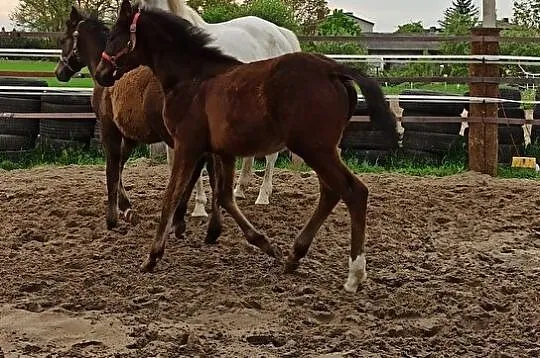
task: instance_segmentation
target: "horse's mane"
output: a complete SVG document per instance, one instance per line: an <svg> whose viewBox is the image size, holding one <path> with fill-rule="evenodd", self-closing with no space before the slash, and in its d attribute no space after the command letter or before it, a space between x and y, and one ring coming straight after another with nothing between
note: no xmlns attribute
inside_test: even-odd
<svg viewBox="0 0 540 358"><path fill-rule="evenodd" d="M160 35L161 40L169 43L171 49L176 49L179 54L190 53L199 55L212 60L238 62L238 60L230 56L226 55L219 49L209 45L213 40L211 36L202 28L193 25L188 21L172 13L158 9L144 9L143 12L147 18L156 28ZM139 4L136 4L133 9L138 12Z"/></svg>
<svg viewBox="0 0 540 358"><path fill-rule="evenodd" d="M109 32L109 29L107 25L94 14L83 9L79 9L78 11L83 20L88 23L94 28L97 28L103 31Z"/></svg>

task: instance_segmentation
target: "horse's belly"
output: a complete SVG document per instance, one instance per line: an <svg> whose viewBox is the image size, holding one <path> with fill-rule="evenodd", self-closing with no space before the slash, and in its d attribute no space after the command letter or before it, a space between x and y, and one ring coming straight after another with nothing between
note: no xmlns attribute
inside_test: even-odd
<svg viewBox="0 0 540 358"><path fill-rule="evenodd" d="M131 114L127 116L116 116L114 119L115 124L124 137L139 142L151 142L155 140L155 136L152 130L142 118L145 116L139 115Z"/></svg>
<svg viewBox="0 0 540 358"><path fill-rule="evenodd" d="M211 133L211 141L212 151L219 153L224 153L236 156L262 156L279 151L285 147L285 141L279 134L272 130L266 128L257 130L257 127L250 131L243 127L242 131L236 131L232 130L216 132Z"/></svg>

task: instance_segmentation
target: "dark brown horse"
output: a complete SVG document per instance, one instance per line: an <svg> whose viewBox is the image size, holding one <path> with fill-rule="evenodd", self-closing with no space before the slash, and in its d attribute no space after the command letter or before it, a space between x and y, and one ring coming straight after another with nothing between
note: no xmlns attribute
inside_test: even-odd
<svg viewBox="0 0 540 358"><path fill-rule="evenodd" d="M117 22L111 32L105 52L96 72L96 81L110 87L126 70L142 64L151 67L161 83L166 97L164 113L167 127L174 136L174 162L170 181L163 204L161 219L148 257L141 267L145 271L151 271L164 253L165 241L176 207L181 205L197 162L208 151L220 157L216 191L220 202L241 228L249 242L271 256L279 257L279 250L245 218L235 203L233 192L234 156L262 155L275 152L285 147L297 154L318 174L320 186L320 200L314 213L295 241L294 246L287 259L286 271L294 271L306 254L317 231L340 199L344 201L351 215L352 229L348 279L344 286L347 291L354 292L365 277L365 232L368 189L342 162L337 151L337 146L356 105L357 95L353 82L357 83L365 97L374 125L384 129L397 144L396 123L378 83L351 69L323 56L301 53L290 54L267 60L245 64L209 46L208 34L177 17L157 10L139 11L138 4L132 8L128 0L124 0Z"/></svg>
<svg viewBox="0 0 540 358"><path fill-rule="evenodd" d="M125 218L133 222L137 219L122 183L122 173L124 166L136 144L141 143L149 144L164 141L172 148L173 140L165 126L162 115L163 103L163 94L160 84L148 67L141 66L129 72L111 88L106 88L95 83L92 99L92 105L97 118L102 123L102 139L106 157L106 169L108 200L106 220L109 230L117 225L118 211L122 212ZM93 77L104 49L109 30L102 22L97 19L83 15L73 6L67 25L66 31L61 41L62 47L62 55L54 73L60 81L66 82L86 65ZM181 207L175 219L176 234L180 235L185 227L183 218L187 207ZM201 201L197 196L194 213L204 212L205 195ZM196 192L204 194L201 181L201 186Z"/></svg>

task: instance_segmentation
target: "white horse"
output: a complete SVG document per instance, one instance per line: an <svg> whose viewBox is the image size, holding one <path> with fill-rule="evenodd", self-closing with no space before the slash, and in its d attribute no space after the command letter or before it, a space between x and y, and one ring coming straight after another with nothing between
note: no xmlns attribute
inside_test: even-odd
<svg viewBox="0 0 540 358"><path fill-rule="evenodd" d="M213 37L213 45L219 48L226 54L234 57L243 62L250 62L262 60L301 51L300 44L295 34L289 30L257 17L251 16L244 17L221 23L213 24L206 23L198 13L186 4L184 0L142 0L141 5L145 7L157 8L171 12L195 25L204 29ZM266 162L265 173L258 197L255 203L264 205L269 204L269 200L272 190L272 176L278 153L266 155ZM252 156L243 159L240 177L234 192L236 197L245 198L244 189L250 182L254 160ZM204 205L207 201L206 195L200 178L195 187L196 205L191 216L207 216Z"/></svg>

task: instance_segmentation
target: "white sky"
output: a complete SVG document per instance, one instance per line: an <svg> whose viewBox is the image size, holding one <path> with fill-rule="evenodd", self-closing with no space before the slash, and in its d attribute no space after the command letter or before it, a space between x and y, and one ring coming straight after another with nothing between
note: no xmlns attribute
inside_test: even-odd
<svg viewBox="0 0 540 358"><path fill-rule="evenodd" d="M426 27L437 25L437 22L442 16L444 9L450 6L452 0L340 0L328 0L330 7L335 8L342 8L348 11L352 11L357 16L371 21L375 23L374 31L381 32L391 32L395 31L398 25L414 21L422 21ZM9 19L9 14L19 1L17 0L0 0L0 26L5 26L9 31L13 27ZM506 17L511 18L513 0L497 0L497 13L499 18ZM482 0L474 0L480 6Z"/></svg>

